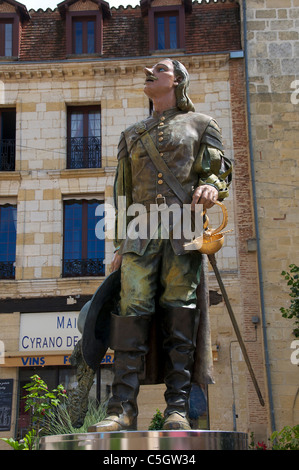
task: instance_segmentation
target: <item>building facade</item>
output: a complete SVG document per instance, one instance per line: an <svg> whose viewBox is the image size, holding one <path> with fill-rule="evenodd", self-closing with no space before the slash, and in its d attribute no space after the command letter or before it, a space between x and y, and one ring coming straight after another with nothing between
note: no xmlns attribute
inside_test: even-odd
<svg viewBox="0 0 299 470"><path fill-rule="evenodd" d="M245 342L265 403L261 406L246 367L216 280L211 269L209 278L211 330L216 383L200 391L205 408L200 417L194 412L194 419L204 428L253 432L257 440L266 440L273 430L298 423L298 367L291 362L292 325L280 315L279 307L288 303L288 295L280 274L293 260L296 247L296 162L298 113L290 100L298 72L298 0L284 0L279 6L265 0L202 2L187 0L141 0L139 7L112 8L103 0L65 0L54 9L33 11L13 0L4 0L0 5L0 279L0 380L2 387L0 436L21 436L27 425L21 398L22 387L33 373L39 373L51 388L62 382L68 388L76 383L75 371L69 364L70 353L80 336L77 326L78 312L108 274L114 250L112 237L107 233L104 240L96 236L96 226L109 223L102 204L113 204L113 185L119 136L126 127L148 116L151 106L143 92L144 66L153 65L162 57L174 57L184 63L190 74L190 95L197 111L213 116L221 127L227 156L234 161L234 180L229 198L225 202L229 215L228 232L223 249L217 255L217 261ZM157 408L163 410L163 385L142 386L139 398L140 415L138 429L146 429ZM111 387L113 352L109 350L99 369L91 395L105 401ZM213 209L211 219L216 225L221 215Z"/></svg>

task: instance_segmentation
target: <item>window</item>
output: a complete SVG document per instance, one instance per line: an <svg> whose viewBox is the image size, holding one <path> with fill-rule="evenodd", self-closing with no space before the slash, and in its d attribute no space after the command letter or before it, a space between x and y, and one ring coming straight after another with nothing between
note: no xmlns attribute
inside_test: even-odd
<svg viewBox="0 0 299 470"><path fill-rule="evenodd" d="M73 50L73 54L92 54L96 52L96 19L87 17L82 19L73 18L73 25L72 29L73 33L73 39L72 44Z"/></svg>
<svg viewBox="0 0 299 470"><path fill-rule="evenodd" d="M111 17L111 10L108 2L104 0L93 0L86 2L85 0L76 2L75 0L65 0L62 2L58 3L57 8L62 18L65 18L66 30L66 50L67 56L71 56L75 54L96 54L98 55L102 53L103 37L103 20Z"/></svg>
<svg viewBox="0 0 299 470"><path fill-rule="evenodd" d="M102 42L103 27L102 12L98 9L93 11L72 11L66 13L66 47L68 55L97 54L101 54L102 50Z"/></svg>
<svg viewBox="0 0 299 470"><path fill-rule="evenodd" d="M99 240L96 236L96 225L100 219L96 214L96 209L100 203L98 200L70 200L64 202L64 243L63 276L66 277L91 276L101 276L105 275L104 259L105 257L105 244L104 240Z"/></svg>
<svg viewBox="0 0 299 470"><path fill-rule="evenodd" d="M67 133L68 137L67 148L67 168L71 169L92 168L97 168L101 167L101 113L99 107L89 106L85 107L72 107L68 109L68 129Z"/></svg>
<svg viewBox="0 0 299 470"><path fill-rule="evenodd" d="M171 13L166 14L155 14L155 46L157 50L164 49L178 49L179 33L178 29L179 23L178 14Z"/></svg>
<svg viewBox="0 0 299 470"><path fill-rule="evenodd" d="M4 58L14 57L18 57L19 32L19 16L16 14L0 13L0 57L6 57Z"/></svg>
<svg viewBox="0 0 299 470"><path fill-rule="evenodd" d="M15 265L16 243L16 223L17 211L16 206L8 204L0 205L0 279L14 279L15 275Z"/></svg>
<svg viewBox="0 0 299 470"><path fill-rule="evenodd" d="M1 20L0 25L0 55L3 56L8 57L13 55L13 21L9 22L2 22Z"/></svg>
<svg viewBox="0 0 299 470"><path fill-rule="evenodd" d="M158 7L152 7L148 8L149 28L149 46L150 52L161 50L172 50L183 49L185 45L185 5L180 5L178 6L174 5L172 6Z"/></svg>
<svg viewBox="0 0 299 470"><path fill-rule="evenodd" d="M16 113L15 109L0 109L0 171L13 171L15 168L15 145L16 123Z"/></svg>

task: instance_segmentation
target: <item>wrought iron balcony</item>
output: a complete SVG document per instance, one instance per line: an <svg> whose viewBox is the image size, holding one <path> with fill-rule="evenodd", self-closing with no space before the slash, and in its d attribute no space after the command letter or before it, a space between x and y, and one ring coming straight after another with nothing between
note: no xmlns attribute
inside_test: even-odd
<svg viewBox="0 0 299 470"><path fill-rule="evenodd" d="M67 168L70 169L93 168L101 168L101 141L100 137L76 137L72 138L67 138Z"/></svg>
<svg viewBox="0 0 299 470"><path fill-rule="evenodd" d="M4 139L0 140L0 171L14 171L15 169L15 139Z"/></svg>
<svg viewBox="0 0 299 470"><path fill-rule="evenodd" d="M13 261L0 261L0 279L15 279L15 262Z"/></svg>
<svg viewBox="0 0 299 470"><path fill-rule="evenodd" d="M63 261L63 277L76 277L97 276L101 276L105 275L105 271L104 260L103 258L96 258L98 259L92 258L94 259L71 259Z"/></svg>

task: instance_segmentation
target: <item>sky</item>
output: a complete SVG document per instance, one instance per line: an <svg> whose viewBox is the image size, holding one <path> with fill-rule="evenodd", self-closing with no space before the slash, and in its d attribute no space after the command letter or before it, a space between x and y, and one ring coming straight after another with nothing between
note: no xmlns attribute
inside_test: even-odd
<svg viewBox="0 0 299 470"><path fill-rule="evenodd" d="M41 7L44 11L48 8L49 8L53 9L57 7L57 4L62 2L64 0L18 0L19 2L26 6L28 10L32 9L37 10ZM110 7L119 7L120 5L125 6L130 5L133 7L140 4L139 0L105 0L109 3Z"/></svg>

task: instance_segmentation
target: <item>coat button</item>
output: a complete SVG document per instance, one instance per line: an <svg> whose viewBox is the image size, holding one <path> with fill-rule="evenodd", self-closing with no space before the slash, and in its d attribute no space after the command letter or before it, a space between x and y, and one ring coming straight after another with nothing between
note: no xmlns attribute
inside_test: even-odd
<svg viewBox="0 0 299 470"><path fill-rule="evenodd" d="M158 178L162 178L163 174L162 173L158 173Z"/></svg>
<svg viewBox="0 0 299 470"><path fill-rule="evenodd" d="M159 142L162 142L164 140L163 137L159 137Z"/></svg>
<svg viewBox="0 0 299 470"><path fill-rule="evenodd" d="M159 185L163 184L163 180L159 179L158 182Z"/></svg>

